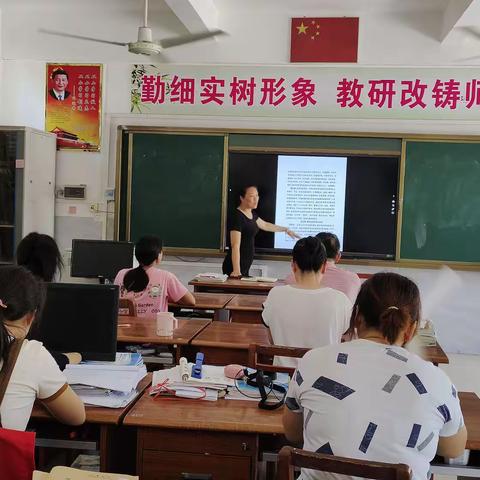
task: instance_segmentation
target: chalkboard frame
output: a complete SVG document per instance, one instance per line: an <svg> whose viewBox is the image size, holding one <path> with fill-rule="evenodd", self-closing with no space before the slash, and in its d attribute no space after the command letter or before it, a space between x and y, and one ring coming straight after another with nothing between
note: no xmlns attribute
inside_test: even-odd
<svg viewBox="0 0 480 480"><path fill-rule="evenodd" d="M218 131L213 132L182 129L171 129L119 127L118 151L116 168L115 211L115 230L117 239L121 238L131 240L132 196L133 152L134 137L136 134L201 136L218 137L223 137L223 145L221 199L221 212L220 225L218 234L219 242L219 248L202 248L168 247L164 248L165 253L175 255L224 256L224 231L225 227L228 168L228 134Z"/></svg>
<svg viewBox="0 0 480 480"><path fill-rule="evenodd" d="M480 136L470 135L422 134L382 132L337 132L300 130L282 130L262 129L258 130L235 128L211 128L144 126L132 126L120 125L118 130L116 164L115 215L115 239L122 239L121 228L121 214L120 210L122 193L121 189L123 168L122 155L129 147L124 145L125 137L135 133L179 134L200 135L225 135L224 164L222 186L222 231L220 249L212 251L193 248L170 248L165 250L167 254L177 255L222 257L224 253L225 243L224 231L226 219L226 214L228 166L228 151L256 151L288 153L361 153L355 150L330 149L268 148L234 145L229 147L229 139L232 134L255 135L296 136L323 137L336 137L396 139L401 141L399 169L399 196L397 220L397 235L395 260L358 260L352 259L342 262L346 264L379 267L424 268L434 269L444 265L461 270L480 271L480 263L475 262L444 261L401 258L401 244L406 156L406 143L410 141L474 143L480 144ZM255 258L265 260L279 260L288 261L289 257L270 255L257 255ZM386 150L368 152L374 155L385 154Z"/></svg>

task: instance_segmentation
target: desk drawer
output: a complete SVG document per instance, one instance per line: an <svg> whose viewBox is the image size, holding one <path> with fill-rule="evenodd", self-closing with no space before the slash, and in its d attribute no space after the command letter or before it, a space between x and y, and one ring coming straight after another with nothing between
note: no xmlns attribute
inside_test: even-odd
<svg viewBox="0 0 480 480"><path fill-rule="evenodd" d="M250 456L254 455L257 450L257 435L253 434L248 434L224 432L216 432L189 430L176 430L152 429L142 429L139 435L139 442L143 450L150 450L184 452L215 455Z"/></svg>
<svg viewBox="0 0 480 480"><path fill-rule="evenodd" d="M142 480L172 480L195 479L195 474L205 474L205 480L247 480L252 478L251 458L225 455L212 455L178 452L171 452L144 450L140 475ZM184 474L191 474L190 478Z"/></svg>

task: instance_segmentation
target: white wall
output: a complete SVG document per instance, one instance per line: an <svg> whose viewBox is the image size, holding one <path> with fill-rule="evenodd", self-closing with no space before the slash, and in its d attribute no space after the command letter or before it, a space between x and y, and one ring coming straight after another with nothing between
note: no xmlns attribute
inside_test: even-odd
<svg viewBox="0 0 480 480"><path fill-rule="evenodd" d="M37 32L38 27L55 29L116 40L129 40L136 36L136 27L140 20L139 2L132 0L102 0L102 6L92 0L84 0L80 9L74 0L54 0L42 1L25 0L7 2L2 8L0 28L0 44L3 60L0 64L0 124L29 126L44 129L45 61L98 63L105 63L102 138L101 153L60 152L57 157L57 185L86 183L88 200L74 202L58 200L56 207L56 236L63 248L68 247L71 239L82 234L90 238L101 238L106 232L106 214L94 215L89 210L90 203L101 203L104 210L104 189L114 184L115 144L116 126L120 124L135 124L204 127L259 128L293 128L289 119L262 119L180 116L139 116L129 114L130 63L146 62L145 57L135 56L118 47L46 36ZM190 63L225 63L276 64L289 63L289 17L296 16L360 15L359 63L363 65L460 65L459 59L478 55L478 42L463 33L454 31L445 45L437 41L442 25L440 7L446 2L381 2L376 0L349 2L350 11L339 11L339 2L325 0L321 13L316 2L276 0L254 1L218 0L219 25L231 34L221 39L173 49L157 60ZM450 303L435 313L441 341L449 351L480 352L479 328L480 302L476 302L476 292L480 291L480 273L464 272L459 274L464 287ZM427 133L476 134L480 133L480 124L471 122L355 121L333 121L318 119L295 119L295 129L330 131L422 132ZM159 1L153 3L152 23L157 37L185 32L178 20ZM407 270L423 289L435 281L436 273L431 270ZM267 263L270 275L281 277L288 269L288 262L258 262ZM70 205L78 208L75 214L68 213ZM389 12L381 8L382 3L391 5ZM360 268L361 272L375 269ZM89 15L93 8L97 14Z"/></svg>

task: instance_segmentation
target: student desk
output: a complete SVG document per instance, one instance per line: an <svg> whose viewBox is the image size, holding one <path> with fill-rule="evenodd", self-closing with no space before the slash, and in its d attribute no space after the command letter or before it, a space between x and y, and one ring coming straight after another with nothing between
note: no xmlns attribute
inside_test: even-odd
<svg viewBox="0 0 480 480"><path fill-rule="evenodd" d="M90 443L95 444L99 440L100 464L100 470L104 472L119 471L126 468L132 470L135 460L131 455L131 450L135 444L135 431L126 432L122 429L121 425L125 416L138 399L151 384L152 374L148 374L137 386L138 397L125 407L114 409L110 408L89 406L86 407L86 421L84 425L77 427L61 424L55 420L44 406L38 402L34 404L28 429L33 428L42 432L37 439L38 446L65 448L82 450ZM55 433L54 438L41 438L43 432Z"/></svg>
<svg viewBox="0 0 480 480"><path fill-rule="evenodd" d="M237 322L255 324L263 324L262 318L263 304L267 297L262 295L252 295L238 294L240 295L235 295L225 307L230 313L230 318L231 322ZM433 346L423 347L423 358L426 360L432 362L434 365L450 363L448 357L440 345L437 343Z"/></svg>
<svg viewBox="0 0 480 480"><path fill-rule="evenodd" d="M450 465L443 463L442 459L437 463L438 457L432 462L431 473L452 476L456 476L460 480L464 480L468 477L480 478L480 398L473 392L458 392L459 397L466 427L468 434L466 445L466 449L471 450L470 455L470 459L468 465Z"/></svg>
<svg viewBox="0 0 480 480"><path fill-rule="evenodd" d="M240 323L212 322L201 330L191 341L190 344L185 343L179 344L179 356L186 356L190 361L194 361L196 352L202 351L205 355L205 364L224 365L232 363L237 363L245 366L248 362L248 351L249 345L254 343L261 344L273 344L269 329L263 325ZM435 364L444 363L448 363L448 358L440 346L438 344L432 347L425 347L424 352L424 359Z"/></svg>
<svg viewBox="0 0 480 480"><path fill-rule="evenodd" d="M282 408L274 411L259 410L255 401L233 400L221 400L214 402L164 398L155 400L148 395L143 395L125 418L124 425L138 427L137 444L137 474L144 480L183 478L181 474L212 474L212 480L242 480L255 479L260 439L261 434L282 434Z"/></svg>
<svg viewBox="0 0 480 480"><path fill-rule="evenodd" d="M186 356L189 360L194 361L196 352L202 351L205 356L204 364L225 365L232 363L237 363L242 365L246 365L248 361L248 353L249 345L254 343L269 344L271 343L270 331L263 325L256 325L240 323L212 322L194 338L189 346L181 346L182 356Z"/></svg>
<svg viewBox="0 0 480 480"><path fill-rule="evenodd" d="M237 294L227 304L225 308L230 312L230 321L235 322L259 324L262 324L262 318L263 304L268 296L264 295L255 295Z"/></svg>
<svg viewBox="0 0 480 480"><path fill-rule="evenodd" d="M422 357L426 360L431 362L435 365L442 364L448 364L449 362L448 356L446 354L438 343L433 346L429 346L423 347L423 352L424 352Z"/></svg>
<svg viewBox="0 0 480 480"><path fill-rule="evenodd" d="M169 303L169 307L172 309L179 309L186 308L196 310L214 310L214 321L219 320L220 312L230 301L234 296L234 294L208 293L194 292L196 303L193 307L182 305L175 303Z"/></svg>
<svg viewBox="0 0 480 480"><path fill-rule="evenodd" d="M118 318L117 337L117 342L130 343L150 343L158 345L187 345L200 332L211 323L211 320L205 319L178 319L178 327L174 329L173 335L166 337L156 335L156 319L152 317L141 317L121 316Z"/></svg>
<svg viewBox="0 0 480 480"><path fill-rule="evenodd" d="M459 396L466 426L468 431L468 436L466 448L471 450L480 451L480 398L473 392L459 392ZM480 477L480 471L478 476Z"/></svg>
<svg viewBox="0 0 480 480"><path fill-rule="evenodd" d="M195 292L225 293L238 294L246 294L267 295L272 288L276 286L285 285L285 282L281 280L276 282L255 282L243 281L239 279L232 279L228 278L225 282L201 281L193 278L189 283L189 285L193 286Z"/></svg>
<svg viewBox="0 0 480 480"><path fill-rule="evenodd" d="M144 480L152 480L160 478L180 478L181 473L200 474L212 474L212 479L241 480L254 479L256 474L256 465L262 441L280 444L287 442L283 437L282 409L271 411L259 410L255 401L232 400L221 399L215 402L165 398L155 400L145 393L125 417L124 425L138 427L137 444L137 474ZM460 398L467 428L469 433L467 447L472 450L480 449L480 399L473 393L461 393Z"/></svg>
<svg viewBox="0 0 480 480"><path fill-rule="evenodd" d="M137 344L150 343L156 345L166 345L174 347L175 353L175 360L177 364L182 355L180 351L181 346L189 345L193 338L209 325L213 321L206 319L178 319L178 327L173 331L173 335L166 337L156 335L156 319L152 317L138 317L122 316L118 318L117 337L117 342L122 343L132 343Z"/></svg>

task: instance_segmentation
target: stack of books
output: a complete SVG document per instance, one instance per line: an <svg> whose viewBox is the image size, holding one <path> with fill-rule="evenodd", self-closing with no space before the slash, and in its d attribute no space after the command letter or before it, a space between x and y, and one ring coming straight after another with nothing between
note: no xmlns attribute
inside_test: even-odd
<svg viewBox="0 0 480 480"><path fill-rule="evenodd" d="M76 365L68 364L65 370L67 380L74 391L78 394L85 404L90 405L114 408L122 408L128 405L137 395L136 386L147 374L146 368L143 362L142 356L138 353L117 353L115 362L86 361Z"/></svg>
<svg viewBox="0 0 480 480"><path fill-rule="evenodd" d="M174 365L174 361L173 354L166 345L161 345L144 344L140 345L128 345L126 348L128 351L141 354L143 359L144 363L149 364L158 364L163 365L170 366Z"/></svg>
<svg viewBox="0 0 480 480"><path fill-rule="evenodd" d="M224 376L224 367L218 366L203 365L202 370L202 378L198 379L191 377L191 371L193 364L189 363L187 366L186 376L183 376L181 366L176 366L170 369L160 370L153 373L152 386L150 390L150 395L171 396L175 396L185 398L215 401L224 396L228 388L234 386L234 380Z"/></svg>
<svg viewBox="0 0 480 480"><path fill-rule="evenodd" d="M431 321L427 321L425 327L418 329L417 334L417 338L420 345L424 347L431 346L436 346L437 342L436 336L433 324Z"/></svg>
<svg viewBox="0 0 480 480"><path fill-rule="evenodd" d="M224 274L216 273L212 273L208 272L210 273L201 273L196 275L195 280L199 281L200 282L217 282L222 283L227 281L228 275Z"/></svg>

